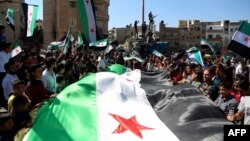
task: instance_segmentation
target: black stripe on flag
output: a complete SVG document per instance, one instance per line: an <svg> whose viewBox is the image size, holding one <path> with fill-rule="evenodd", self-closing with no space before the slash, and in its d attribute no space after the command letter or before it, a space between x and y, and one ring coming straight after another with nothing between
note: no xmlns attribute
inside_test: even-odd
<svg viewBox="0 0 250 141"><path fill-rule="evenodd" d="M232 39L228 47L228 50L230 50L236 53L237 53L243 57L250 59L250 48L242 44L240 44L240 43L233 40Z"/></svg>

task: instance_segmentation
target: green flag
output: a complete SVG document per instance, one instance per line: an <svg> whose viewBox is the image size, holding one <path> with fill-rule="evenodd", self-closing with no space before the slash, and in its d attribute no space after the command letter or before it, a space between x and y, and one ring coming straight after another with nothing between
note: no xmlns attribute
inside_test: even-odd
<svg viewBox="0 0 250 141"><path fill-rule="evenodd" d="M203 60L200 50L197 49L197 47L193 47L186 51L188 54L189 59L196 61L197 63L203 66L204 66Z"/></svg>
<svg viewBox="0 0 250 141"><path fill-rule="evenodd" d="M105 39L104 39L93 42L90 43L89 46L94 47L106 47L108 43L108 38L107 38Z"/></svg>
<svg viewBox="0 0 250 141"><path fill-rule="evenodd" d="M77 40L76 45L77 48L79 48L83 45L83 41L82 36L80 32L78 32Z"/></svg>
<svg viewBox="0 0 250 141"><path fill-rule="evenodd" d="M158 117L147 99L145 91L140 86L141 75L140 70L133 70L135 71L128 72L121 75L109 72L104 72L88 75L77 82L67 87L59 94L55 98L45 102L39 110L37 116L28 132L22 141L157 141L166 141L166 139L173 141L178 141L178 139L173 133Z"/></svg>
<svg viewBox="0 0 250 141"><path fill-rule="evenodd" d="M17 40L13 42L12 47L11 57L15 57L17 55L22 52L21 45L20 47L20 42Z"/></svg>
<svg viewBox="0 0 250 141"><path fill-rule="evenodd" d="M5 20L6 18L6 23L14 30L15 30L14 21L14 9L12 8L8 8L6 17Z"/></svg>
<svg viewBox="0 0 250 141"><path fill-rule="evenodd" d="M95 15L93 7L94 7L93 2L92 0L77 0L77 8L79 12L81 25L82 25L83 32L86 39L88 43L96 41L96 24Z"/></svg>

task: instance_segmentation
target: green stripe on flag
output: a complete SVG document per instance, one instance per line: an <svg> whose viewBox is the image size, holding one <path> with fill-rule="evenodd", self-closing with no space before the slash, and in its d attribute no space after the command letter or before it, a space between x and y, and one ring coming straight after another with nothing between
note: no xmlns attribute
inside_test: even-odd
<svg viewBox="0 0 250 141"><path fill-rule="evenodd" d="M243 21L239 27L238 31L242 32L243 33L248 35L249 37L250 35L250 23L248 23L244 21Z"/></svg>
<svg viewBox="0 0 250 141"><path fill-rule="evenodd" d="M29 131L24 138L24 141L98 141L98 113L96 99L96 74L92 74L83 78L79 81L65 88L57 97L46 102L38 111L38 115Z"/></svg>
<svg viewBox="0 0 250 141"><path fill-rule="evenodd" d="M118 64L114 64L110 66L108 66L107 71L109 72L113 72L120 75L126 73L124 72L132 71L132 70L122 65Z"/></svg>
<svg viewBox="0 0 250 141"><path fill-rule="evenodd" d="M35 28L37 13L38 15L38 6L32 5L28 5L30 6L34 7L33 8L32 14L33 12L32 19L30 29L31 34L29 35L32 36L33 34L33 32ZM29 12L28 11L28 13L29 13Z"/></svg>
<svg viewBox="0 0 250 141"><path fill-rule="evenodd" d="M90 42L89 35L89 31L88 26L89 28L88 21L88 17L86 15L86 8L83 0L77 0L77 7L79 12L81 24L83 31L85 37L88 42Z"/></svg>

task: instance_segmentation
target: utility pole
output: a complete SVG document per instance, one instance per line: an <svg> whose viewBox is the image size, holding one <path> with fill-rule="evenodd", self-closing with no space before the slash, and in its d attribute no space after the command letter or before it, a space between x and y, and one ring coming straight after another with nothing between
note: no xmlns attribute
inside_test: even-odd
<svg viewBox="0 0 250 141"><path fill-rule="evenodd" d="M142 23L144 23L144 0L142 0Z"/></svg>

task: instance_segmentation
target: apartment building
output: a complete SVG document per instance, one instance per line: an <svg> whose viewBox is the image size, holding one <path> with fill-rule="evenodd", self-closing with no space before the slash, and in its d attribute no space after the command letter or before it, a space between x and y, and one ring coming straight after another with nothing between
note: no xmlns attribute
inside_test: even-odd
<svg viewBox="0 0 250 141"><path fill-rule="evenodd" d="M58 40L64 36L65 36L70 25L72 28L72 32L73 36L76 36L79 31L81 32L82 31L81 26L80 19L77 7L76 6L76 0L44 0L43 3L43 16L44 38L44 42L45 46L49 44L49 43L53 41ZM109 19L108 10L110 2L110 0L94 0L94 6L96 17L96 21L98 36L99 34L100 38L103 36L108 35L108 23Z"/></svg>

